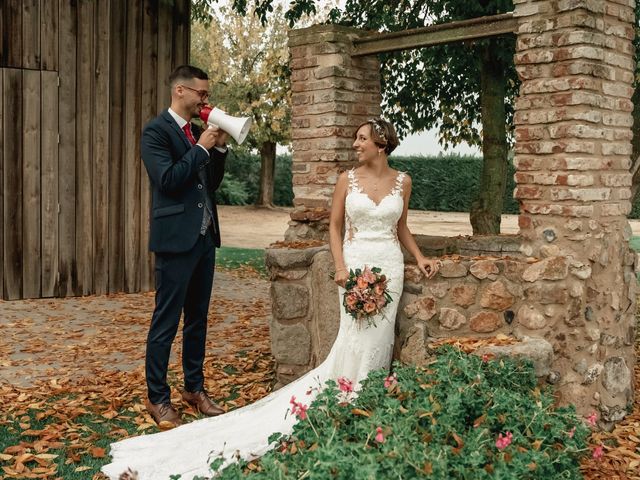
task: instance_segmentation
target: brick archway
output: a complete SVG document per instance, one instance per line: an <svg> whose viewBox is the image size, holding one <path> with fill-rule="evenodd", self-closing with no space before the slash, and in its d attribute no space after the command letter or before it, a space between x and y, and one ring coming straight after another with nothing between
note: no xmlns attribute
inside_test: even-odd
<svg viewBox="0 0 640 480"><path fill-rule="evenodd" d="M633 397L636 285L634 270L635 255L627 247L631 232L625 215L630 211L631 97L634 71L633 46L633 0L515 0L514 27L517 38L516 67L523 83L516 103L515 196L522 206L519 220L522 256L511 271L504 261L495 263L496 275L505 275L506 290L488 275L478 284L483 297L506 292L513 298L508 334L541 340L553 351L549 367L562 403L574 403L582 413L598 408L603 423L620 420ZM293 178L295 198L288 239L326 238L326 227L331 195L339 171L353 164L350 146L354 127L367 118L380 113L379 63L375 56L358 56L355 45L366 33L338 26L318 26L290 33L293 100ZM466 317L450 329L440 318L433 326L433 313L422 324L423 329L451 335L463 335ZM302 279L284 275L278 277L288 283ZM313 322L317 315L305 310L306 320ZM481 307L501 311L488 301ZM274 268L286 269L285 265L274 261ZM406 345L410 336L396 340ZM309 345L315 341L306 333Z"/></svg>

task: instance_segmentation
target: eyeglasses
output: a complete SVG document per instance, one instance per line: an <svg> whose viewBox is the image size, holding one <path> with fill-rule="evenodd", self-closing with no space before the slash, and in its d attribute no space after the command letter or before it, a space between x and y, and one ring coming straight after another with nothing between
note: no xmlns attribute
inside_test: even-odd
<svg viewBox="0 0 640 480"><path fill-rule="evenodd" d="M185 85L180 85L178 86L182 86L182 87L192 91L199 95L202 100L206 100L209 96L209 92L205 90L199 90L189 87Z"/></svg>

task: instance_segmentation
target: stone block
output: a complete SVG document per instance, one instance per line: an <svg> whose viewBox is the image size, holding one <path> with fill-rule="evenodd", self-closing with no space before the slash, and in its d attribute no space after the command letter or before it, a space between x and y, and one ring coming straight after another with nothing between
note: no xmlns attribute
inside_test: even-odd
<svg viewBox="0 0 640 480"><path fill-rule="evenodd" d="M280 320L286 320L300 318L306 316L309 310L309 303L310 297L308 288L306 286L287 282L274 282L271 286L271 294L273 313L274 317Z"/></svg>
<svg viewBox="0 0 640 480"><path fill-rule="evenodd" d="M502 311L508 309L514 302L514 298L502 281L498 280L488 285L482 292L480 300L480 305L486 308Z"/></svg>
<svg viewBox="0 0 640 480"><path fill-rule="evenodd" d="M536 376L540 378L550 374L554 355L552 345L542 338L524 337L521 342L515 344L502 346L490 346L481 348L474 352L477 355L482 355L488 353L493 354L498 357L503 356L528 359L532 361L534 366Z"/></svg>
<svg viewBox="0 0 640 480"><path fill-rule="evenodd" d="M270 326L271 344L272 354L278 363L292 364L297 365L305 365L309 363L311 350L311 337L307 328L302 324L284 325L273 319Z"/></svg>
<svg viewBox="0 0 640 480"><path fill-rule="evenodd" d="M528 329L533 330L537 330L545 327L547 323L545 316L538 310L534 306L530 305L524 304L518 310L516 317L517 322L521 325Z"/></svg>
<svg viewBox="0 0 640 480"><path fill-rule="evenodd" d="M454 304L465 308L475 303L475 298L477 290L477 285L468 283L458 284L451 288L451 300Z"/></svg>
<svg viewBox="0 0 640 480"><path fill-rule="evenodd" d="M424 365L427 359L426 342L426 330L424 324L420 323L415 323L409 330L401 348L399 357L402 363L414 365Z"/></svg>
<svg viewBox="0 0 640 480"><path fill-rule="evenodd" d="M494 312L484 311L480 311L472 316L470 319L470 327L472 331L479 333L489 333L498 329L502 326L503 322L502 316Z"/></svg>
<svg viewBox="0 0 640 480"><path fill-rule="evenodd" d="M479 279L485 279L488 277L499 273L499 270L496 264L496 260L480 260L472 263L469 269L470 273L474 276Z"/></svg>
<svg viewBox="0 0 640 480"><path fill-rule="evenodd" d="M464 264L447 259L445 259L439 271L439 275L445 278L455 278L462 277L467 275L467 268Z"/></svg>
<svg viewBox="0 0 640 480"><path fill-rule="evenodd" d="M282 269L295 269L308 266L312 263L314 256L319 252L328 250L329 246L324 246L307 248L303 249L296 249L278 248L266 249L265 262L267 267L274 267Z"/></svg>
<svg viewBox="0 0 640 480"><path fill-rule="evenodd" d="M436 313L436 301L433 297L427 296L420 297L414 302L405 307L404 312L409 318L415 318L424 321L430 320Z"/></svg>
<svg viewBox="0 0 640 480"><path fill-rule="evenodd" d="M621 357L610 357L605 361L602 376L602 383L605 389L614 397L624 393L630 395L632 384L632 380L631 371L627 365L625 359Z"/></svg>
<svg viewBox="0 0 640 480"><path fill-rule="evenodd" d="M444 307L440 309L439 318L439 323L441 328L445 330L457 330L468 322L464 314L455 309Z"/></svg>

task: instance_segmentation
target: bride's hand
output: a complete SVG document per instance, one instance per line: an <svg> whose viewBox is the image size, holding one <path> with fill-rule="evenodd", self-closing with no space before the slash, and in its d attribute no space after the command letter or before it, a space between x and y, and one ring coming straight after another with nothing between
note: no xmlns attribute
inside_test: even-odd
<svg viewBox="0 0 640 480"><path fill-rule="evenodd" d="M423 257L417 260L417 265L427 279L433 278L439 270L442 265L442 263L439 259Z"/></svg>
<svg viewBox="0 0 640 480"><path fill-rule="evenodd" d="M348 280L349 274L348 270L345 268L340 268L342 269L337 269L333 278L335 282L336 283L340 286L344 288L345 288L346 281Z"/></svg>

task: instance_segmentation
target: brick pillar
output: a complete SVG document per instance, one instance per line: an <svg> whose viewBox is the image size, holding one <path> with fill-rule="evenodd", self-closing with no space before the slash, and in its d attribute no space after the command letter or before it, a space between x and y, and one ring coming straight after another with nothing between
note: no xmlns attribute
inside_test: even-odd
<svg viewBox="0 0 640 480"><path fill-rule="evenodd" d="M630 211L631 98L634 67L632 40L634 35L634 0L514 0L515 14L519 19L515 62L522 84L516 104L516 197L522 206L519 223L524 242L522 250L525 255L558 259L556 272L546 272L553 276L565 275L570 297L565 308L543 310L555 320L545 337L554 345L554 367L561 374L558 389L562 403L575 403L581 413L598 410L603 425L621 419L633 397L636 284L633 266L634 256L627 245L631 231L625 215ZM543 286L547 277L532 280Z"/></svg>
<svg viewBox="0 0 640 480"><path fill-rule="evenodd" d="M286 240L328 239L328 218L334 185L340 172L351 167L356 160L351 148L355 127L367 119L381 114L379 63L376 56L352 57L353 39L367 32L334 25L320 25L289 32L289 45L291 56L293 161L292 169L295 208L291 215L290 226L285 235Z"/></svg>

